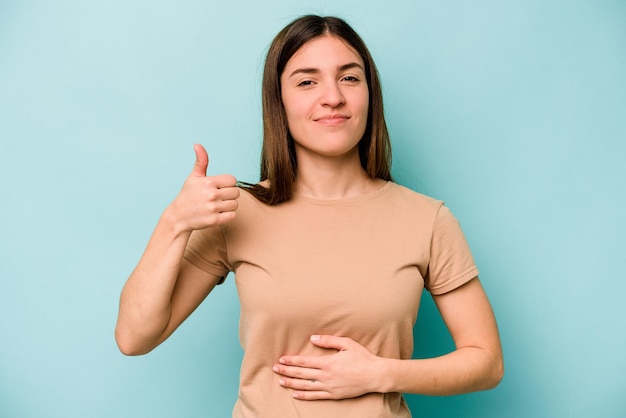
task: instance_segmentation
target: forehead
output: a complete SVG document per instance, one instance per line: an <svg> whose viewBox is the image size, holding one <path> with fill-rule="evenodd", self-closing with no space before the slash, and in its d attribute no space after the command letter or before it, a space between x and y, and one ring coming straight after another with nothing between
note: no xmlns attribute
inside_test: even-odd
<svg viewBox="0 0 626 418"><path fill-rule="evenodd" d="M307 42L297 50L287 63L284 71L302 66L316 68L321 68L326 66L333 67L354 62L364 66L363 61L357 51L344 40L338 37L331 35L323 35Z"/></svg>

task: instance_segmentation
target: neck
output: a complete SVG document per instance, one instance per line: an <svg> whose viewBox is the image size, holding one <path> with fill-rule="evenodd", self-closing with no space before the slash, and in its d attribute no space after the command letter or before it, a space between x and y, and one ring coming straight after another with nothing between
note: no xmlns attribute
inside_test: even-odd
<svg viewBox="0 0 626 418"><path fill-rule="evenodd" d="M372 191L379 187L382 180L369 178L360 163L358 152L343 157L323 158L310 158L304 155L298 155L298 168L294 192L298 194L317 199L339 199L359 196Z"/></svg>

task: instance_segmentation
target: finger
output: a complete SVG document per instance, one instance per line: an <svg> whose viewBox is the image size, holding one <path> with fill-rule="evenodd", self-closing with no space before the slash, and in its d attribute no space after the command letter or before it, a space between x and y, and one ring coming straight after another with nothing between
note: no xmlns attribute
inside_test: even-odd
<svg viewBox="0 0 626 418"><path fill-rule="evenodd" d="M232 187L235 188L237 183L237 181L235 177L231 175L227 174L222 174L224 175L220 175L212 176L208 177L209 182L215 187L220 189Z"/></svg>
<svg viewBox="0 0 626 418"><path fill-rule="evenodd" d="M319 380L318 376L320 372L313 369L304 369L295 367L287 368L281 365L275 365L272 370L280 376L278 382L281 387L294 390L292 395L295 399L304 400L333 399L332 394L326 390L323 382ZM293 375L308 376L306 377L290 377L289 374Z"/></svg>
<svg viewBox="0 0 626 418"><path fill-rule="evenodd" d="M329 335L312 335L309 340L315 345L319 347L331 349L335 349L341 351L347 349L351 341L353 341L348 338L344 337L340 337Z"/></svg>
<svg viewBox="0 0 626 418"><path fill-rule="evenodd" d="M217 212L221 213L228 212L233 212L237 210L238 206L238 202L235 200L223 200L225 201L217 202L215 205Z"/></svg>
<svg viewBox="0 0 626 418"><path fill-rule="evenodd" d="M236 200L240 197L239 189L235 187L219 188L213 183L212 184L208 184L208 186L205 190L206 198L211 201L217 201Z"/></svg>
<svg viewBox="0 0 626 418"><path fill-rule="evenodd" d="M323 383L317 380L311 379L298 379L282 377L278 381L279 385L283 387L299 391L320 391L324 389Z"/></svg>
<svg viewBox="0 0 626 418"><path fill-rule="evenodd" d="M326 391L294 391L292 394L293 398L304 401L308 401L328 399L334 399L330 393Z"/></svg>
<svg viewBox="0 0 626 418"><path fill-rule="evenodd" d="M322 368L323 362L323 357L311 356L284 356L279 359L279 363L284 366L291 366L291 368L310 369L318 369Z"/></svg>
<svg viewBox="0 0 626 418"><path fill-rule="evenodd" d="M235 200L239 198L240 194L239 188L235 187L227 187L225 188L219 188L215 191L215 195L217 199L224 200Z"/></svg>
<svg viewBox="0 0 626 418"><path fill-rule="evenodd" d="M317 379L314 373L318 373L320 372L316 369L294 366L289 366L281 364L277 365L274 365L272 369L275 373L280 375L285 378L308 380L308 379L317 380Z"/></svg>
<svg viewBox="0 0 626 418"><path fill-rule="evenodd" d="M204 147L200 144L194 144L194 150L196 157L194 167L192 171L192 175L201 177L205 176L208 168L208 155Z"/></svg>
<svg viewBox="0 0 626 418"><path fill-rule="evenodd" d="M236 211L227 211L225 212L221 212L214 215L214 218L213 225L219 225L223 224L228 223L235 219L236 215Z"/></svg>

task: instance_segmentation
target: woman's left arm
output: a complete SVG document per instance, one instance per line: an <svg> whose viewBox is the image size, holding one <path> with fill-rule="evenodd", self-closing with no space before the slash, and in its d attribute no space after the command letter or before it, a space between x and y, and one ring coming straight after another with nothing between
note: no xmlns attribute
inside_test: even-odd
<svg viewBox="0 0 626 418"><path fill-rule="evenodd" d="M350 398L371 392L397 392L430 395L451 395L489 389L495 387L502 379L504 367L500 340L494 315L490 304L478 278L474 278L458 288L442 295L432 296L454 341L456 348L453 352L436 358L404 360L377 357L355 341L348 338L332 336L314 336L312 343L321 347L337 349L337 353L325 356L283 356L274 368L275 373L281 375L280 382L282 386L292 389L294 398L305 400Z"/></svg>
<svg viewBox="0 0 626 418"><path fill-rule="evenodd" d="M415 393L429 395L452 395L495 388L501 380L504 372L503 355L495 318L491 306L478 278L476 277L458 288L447 293L433 297L444 321L453 339L456 349L452 352L443 356L430 359L402 361L398 360L383 359L384 366L381 378L385 381L382 392L393 392Z"/></svg>

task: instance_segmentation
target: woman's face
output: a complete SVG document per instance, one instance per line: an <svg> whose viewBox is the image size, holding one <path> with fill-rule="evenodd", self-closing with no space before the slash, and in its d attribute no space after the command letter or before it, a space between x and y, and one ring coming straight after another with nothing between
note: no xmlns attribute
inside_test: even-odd
<svg viewBox="0 0 626 418"><path fill-rule="evenodd" d="M313 39L305 44L289 59L281 76L281 91L290 133L294 140L296 153L299 159L306 155L320 157L343 157L358 154L358 144L365 131L367 123L369 95L363 61L356 51L337 37L326 35Z"/></svg>

